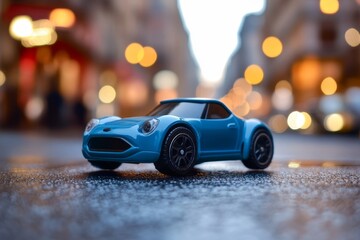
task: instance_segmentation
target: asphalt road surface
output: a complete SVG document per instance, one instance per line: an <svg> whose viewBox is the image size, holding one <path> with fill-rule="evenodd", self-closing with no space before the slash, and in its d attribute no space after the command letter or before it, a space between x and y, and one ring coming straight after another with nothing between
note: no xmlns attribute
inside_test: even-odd
<svg viewBox="0 0 360 240"><path fill-rule="evenodd" d="M360 140L354 137L320 137L285 135L275 137L276 148L273 164L265 171L249 171L238 161L199 164L193 176L178 178L168 177L157 172L151 164L123 165L116 171L99 171L88 164L81 156L80 149L81 140L73 137L54 135L21 134L1 132L0 140L0 239L152 239L162 240L207 239L359 239L360 233Z"/></svg>

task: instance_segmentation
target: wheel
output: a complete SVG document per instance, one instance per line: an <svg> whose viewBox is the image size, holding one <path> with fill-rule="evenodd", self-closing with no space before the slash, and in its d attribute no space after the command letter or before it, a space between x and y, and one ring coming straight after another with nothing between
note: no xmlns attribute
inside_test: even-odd
<svg viewBox="0 0 360 240"><path fill-rule="evenodd" d="M272 160L273 156L273 150L274 146L273 139L271 134L268 130L264 129L257 129L253 135L248 159L246 159L242 161L244 165L248 168L253 169L263 169L267 168L270 164Z"/></svg>
<svg viewBox="0 0 360 240"><path fill-rule="evenodd" d="M162 173L167 175L180 176L189 174L193 167L196 161L197 152L196 147L195 138L192 132L188 129L184 127L177 127L169 132L164 141L162 148L160 157L158 161L154 163L156 169Z"/></svg>
<svg viewBox="0 0 360 240"><path fill-rule="evenodd" d="M97 168L108 170L113 170L117 168L122 164L117 162L100 161L90 161L89 159L89 163L93 166Z"/></svg>

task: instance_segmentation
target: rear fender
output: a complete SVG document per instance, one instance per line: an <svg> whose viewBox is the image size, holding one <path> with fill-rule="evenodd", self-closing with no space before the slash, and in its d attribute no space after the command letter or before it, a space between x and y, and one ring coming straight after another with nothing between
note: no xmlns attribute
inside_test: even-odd
<svg viewBox="0 0 360 240"><path fill-rule="evenodd" d="M250 120L245 120L244 127L244 131L242 147L242 160L248 159L251 147L252 142L252 138L254 134L257 129L262 128L267 130L270 132L271 132L268 126L262 122L256 119L248 119Z"/></svg>

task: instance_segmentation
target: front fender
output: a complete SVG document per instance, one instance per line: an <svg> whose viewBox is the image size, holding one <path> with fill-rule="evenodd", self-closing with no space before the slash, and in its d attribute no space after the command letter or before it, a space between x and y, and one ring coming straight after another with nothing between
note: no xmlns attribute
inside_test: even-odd
<svg viewBox="0 0 360 240"><path fill-rule="evenodd" d="M191 120L185 120L176 116L172 116L168 115L167 116L163 116L158 118L160 120L159 125L159 126L162 130L161 139L160 143L163 143L167 135L171 130L177 126L181 126L186 127L192 131L196 139L195 139L197 143L197 158L199 158L200 150L200 138L199 133L196 129L200 127L200 121L195 119ZM162 146L161 145L159 150L160 151Z"/></svg>
<svg viewBox="0 0 360 240"><path fill-rule="evenodd" d="M243 137L242 156L242 160L248 159L251 147L252 142L252 138L254 134L254 133L257 129L262 128L268 130L271 134L271 132L268 126L259 120L257 119L247 119L249 120L245 120L243 133L244 133Z"/></svg>

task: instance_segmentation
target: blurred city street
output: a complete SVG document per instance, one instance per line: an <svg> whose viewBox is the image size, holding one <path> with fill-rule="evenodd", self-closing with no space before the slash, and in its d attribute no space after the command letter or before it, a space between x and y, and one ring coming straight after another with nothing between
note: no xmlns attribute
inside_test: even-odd
<svg viewBox="0 0 360 240"><path fill-rule="evenodd" d="M197 166L194 175L181 178L168 177L157 172L151 163L135 165L125 164L115 171L100 171L90 166L81 155L81 133L25 133L3 132L0 137L1 156L0 179L0 212L1 218L0 239L96 239L100 238L115 239L232 239L358 239L360 232L360 139L350 136L336 137L289 135L275 135L275 156L272 164L266 171L249 171L238 161L206 163Z"/></svg>

